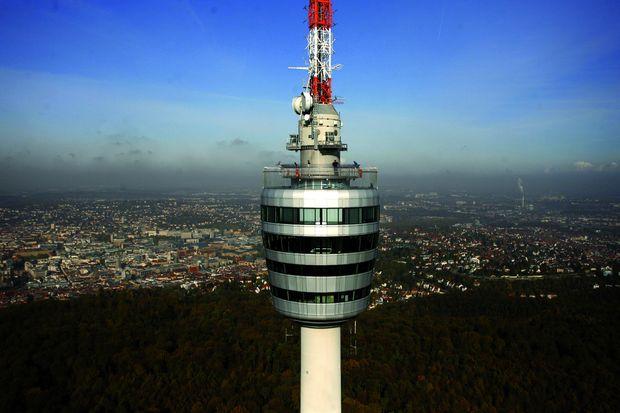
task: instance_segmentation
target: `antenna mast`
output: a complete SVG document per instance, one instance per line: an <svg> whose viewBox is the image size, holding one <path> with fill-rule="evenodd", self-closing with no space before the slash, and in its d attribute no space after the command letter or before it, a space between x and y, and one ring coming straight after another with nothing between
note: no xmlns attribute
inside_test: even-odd
<svg viewBox="0 0 620 413"><path fill-rule="evenodd" d="M331 76L332 72L333 37L332 33L333 21L333 12L331 0L310 0L308 8L308 22L310 31L308 35L309 72L308 87L315 102L324 104L328 104L332 103Z"/></svg>

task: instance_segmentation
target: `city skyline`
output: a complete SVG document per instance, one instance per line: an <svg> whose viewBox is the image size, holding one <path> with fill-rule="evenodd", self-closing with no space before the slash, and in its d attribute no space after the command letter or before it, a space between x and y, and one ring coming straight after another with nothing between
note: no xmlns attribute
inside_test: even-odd
<svg viewBox="0 0 620 413"><path fill-rule="evenodd" d="M215 181L227 186L255 175L263 165L293 159L281 148L291 130L290 98L301 86L299 72L286 70L288 65L302 65L305 26L296 7L280 8L276 17L268 9L239 2L157 2L146 8L138 3L115 5L99 3L54 1L39 3L4 2L0 8L0 126L2 189L71 189L101 185L137 188L208 187ZM346 76L335 75L334 94L343 97L344 136L355 148L344 160L372 159L390 178L436 175L445 181L492 175L509 176L509 190L516 190L516 176L551 176L564 181L617 182L619 154L620 30L616 24L620 6L607 2L570 2L524 3L391 2L376 9L343 0L335 3L337 28L335 63L343 63ZM370 21L382 30L361 30L362 23ZM392 143L375 151L376 139Z"/></svg>

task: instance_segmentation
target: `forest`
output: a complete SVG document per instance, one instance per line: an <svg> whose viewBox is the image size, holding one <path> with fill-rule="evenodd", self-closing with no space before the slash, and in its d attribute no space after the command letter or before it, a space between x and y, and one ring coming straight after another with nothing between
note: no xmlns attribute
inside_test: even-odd
<svg viewBox="0 0 620 413"><path fill-rule="evenodd" d="M299 327L274 312L268 294L252 294L229 287L210 292L160 289L105 292L66 301L44 301L0 309L0 411L13 412L68 411L229 412L290 412L299 409ZM344 412L530 412L613 411L620 403L620 325L618 288L593 288L565 281L551 285L558 297L522 297L519 290L539 293L527 283L515 284L495 282L465 293L454 293L383 305L357 317L357 335L350 334L351 322L342 326L342 376Z"/></svg>

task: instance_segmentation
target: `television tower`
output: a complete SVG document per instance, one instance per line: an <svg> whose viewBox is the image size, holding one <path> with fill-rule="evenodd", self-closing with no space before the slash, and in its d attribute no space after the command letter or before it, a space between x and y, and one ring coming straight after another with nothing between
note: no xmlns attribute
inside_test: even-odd
<svg viewBox="0 0 620 413"><path fill-rule="evenodd" d="M370 302L370 288L377 251L379 224L379 200L376 168L363 168L357 163L341 164L341 152L348 149L341 137L342 122L333 105L332 90L332 67L333 41L332 31L333 15L331 0L309 0L308 13L308 66L294 68L308 70L308 80L300 95L292 99L292 107L298 118L298 133L290 135L286 148L300 153L299 163L264 168L264 187L261 197L262 233L273 303L277 311L301 324L301 364L300 411L304 413L341 412L341 388L340 325L364 311Z"/></svg>

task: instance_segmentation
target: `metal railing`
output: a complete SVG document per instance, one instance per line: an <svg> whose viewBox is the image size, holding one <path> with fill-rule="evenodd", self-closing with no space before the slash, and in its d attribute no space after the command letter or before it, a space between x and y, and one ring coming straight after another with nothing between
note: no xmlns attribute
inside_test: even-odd
<svg viewBox="0 0 620 413"><path fill-rule="evenodd" d="M299 135L297 134L289 134L289 139L286 145L287 150L299 150L300 148L300 144Z"/></svg>
<svg viewBox="0 0 620 413"><path fill-rule="evenodd" d="M357 188L378 188L378 172L377 168L373 167L364 168L359 166L349 165L345 165L334 167L300 167L292 165L283 165L272 167L265 167L263 171L263 184L265 188L279 188L302 187L310 189L334 189L350 187Z"/></svg>
<svg viewBox="0 0 620 413"><path fill-rule="evenodd" d="M306 145L302 145L299 136L295 134L290 134L286 146L287 150L291 150L298 151L304 149L314 149L318 148L331 149L338 149L342 151L348 151L348 145L339 141L328 140L324 140L316 141L316 144Z"/></svg>

